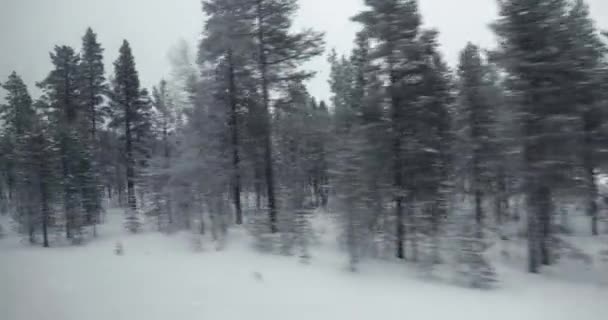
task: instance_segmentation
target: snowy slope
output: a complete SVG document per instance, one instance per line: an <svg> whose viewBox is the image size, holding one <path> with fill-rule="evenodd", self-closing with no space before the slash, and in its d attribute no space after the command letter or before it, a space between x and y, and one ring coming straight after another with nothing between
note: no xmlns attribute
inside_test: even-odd
<svg viewBox="0 0 608 320"><path fill-rule="evenodd" d="M287 319L291 320L424 319L508 320L519 319L584 320L605 319L608 314L608 287L587 282L557 280L549 276L533 276L514 268L500 267L501 286L494 291L475 291L421 278L418 273L401 264L381 261L365 263L358 274L347 273L345 266L346 258L330 244L314 249L311 265L303 265L294 258L266 255L250 250L243 230L234 230L226 249L218 253L207 243L204 252L194 253L185 234L170 236L153 233L126 236L121 229L120 215L114 212L109 223L100 230L101 238L83 247L44 248L23 246L15 236L0 240L0 319L5 320L154 320L159 319L258 320ZM113 254L117 241L123 242L125 253L121 257ZM322 239L331 243L332 233L329 228Z"/></svg>

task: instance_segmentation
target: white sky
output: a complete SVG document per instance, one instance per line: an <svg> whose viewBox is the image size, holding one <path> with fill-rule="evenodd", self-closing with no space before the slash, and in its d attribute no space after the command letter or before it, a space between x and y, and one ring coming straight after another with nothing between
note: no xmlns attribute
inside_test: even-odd
<svg viewBox="0 0 608 320"><path fill-rule="evenodd" d="M0 81L4 80L13 69L21 74L30 86L44 78L50 69L49 53L55 44L65 44L80 48L80 39L88 25L98 33L99 39L106 50L107 71L113 71L110 63L116 59L118 48L125 37L131 42L142 81L145 86L149 87L155 84L168 73L167 51L181 38L186 39L194 48L204 20L199 0L0 0ZM425 24L438 29L444 54L451 65L455 64L459 52L469 40L484 47L493 47L493 36L487 26L496 16L495 0L419 0ZM363 8L363 0L300 0L301 9L297 18L296 27L310 27L326 32L327 49L335 48L342 53L349 53L358 26L348 19ZM327 81L327 65L325 56L311 63L310 68L319 71L318 76L310 83L309 88L313 95L326 100L329 95ZM600 27L608 29L608 0L588 0L594 17Z"/></svg>

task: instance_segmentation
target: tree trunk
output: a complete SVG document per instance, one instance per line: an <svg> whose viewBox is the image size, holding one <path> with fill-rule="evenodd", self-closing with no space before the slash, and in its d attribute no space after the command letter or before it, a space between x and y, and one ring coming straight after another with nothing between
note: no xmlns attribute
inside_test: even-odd
<svg viewBox="0 0 608 320"><path fill-rule="evenodd" d="M48 197L45 184L41 182L40 186L41 200L42 221L43 243L43 247L49 247L48 236L49 211L50 213L48 202Z"/></svg>
<svg viewBox="0 0 608 320"><path fill-rule="evenodd" d="M534 273L539 273L540 264L547 265L551 263L550 251L551 231L551 192L549 188L545 186L535 186L530 192L528 199L528 252L529 272Z"/></svg>
<svg viewBox="0 0 608 320"><path fill-rule="evenodd" d="M237 97L233 56L232 50L228 50L229 83L230 113L230 124L232 136L231 135L232 144L233 184L233 199L236 216L236 224L241 225L243 221L242 215L241 196L240 158L239 151L239 138L238 115L238 105Z"/></svg>
<svg viewBox="0 0 608 320"><path fill-rule="evenodd" d="M402 202L403 202L401 197L397 197L396 202L396 207L397 227L396 234L397 232L396 245L396 257L399 259L405 259L404 246L404 235L405 233L404 228L405 228L404 224Z"/></svg>
<svg viewBox="0 0 608 320"><path fill-rule="evenodd" d="M126 154L126 169L127 191L127 197L128 207L132 210L134 215L137 208L136 203L135 185L134 181L135 175L134 160L133 155L132 144L131 125L129 117L130 117L128 109L125 116L125 132Z"/></svg>
<svg viewBox="0 0 608 320"><path fill-rule="evenodd" d="M598 190L595 178L595 169L593 157L591 130L587 129L587 124L584 135L583 158L583 163L585 176L584 179L586 186L585 190L586 194L586 211L591 220L591 235L598 236L598 210L597 206Z"/></svg>
<svg viewBox="0 0 608 320"><path fill-rule="evenodd" d="M551 238L552 233L551 231L552 217L552 213L551 192L549 188L545 186L540 188L538 197L539 205L540 228L541 228L540 246L541 262L544 265L551 265L551 256L550 247L552 239Z"/></svg>
<svg viewBox="0 0 608 320"><path fill-rule="evenodd" d="M257 14L258 30L257 34L259 51L259 70L261 75L263 102L263 114L265 131L264 144L265 173L269 211L270 229L271 233L278 233L277 220L277 210L274 186L274 174L273 161L271 119L269 102L269 87L267 71L267 61L265 43L265 36L263 26L262 0L257 0L256 12Z"/></svg>
<svg viewBox="0 0 608 320"><path fill-rule="evenodd" d="M537 220L538 212L535 196L528 195L528 214L527 212L528 219L527 226L528 248L528 271L531 273L539 273L539 245L538 218Z"/></svg>
<svg viewBox="0 0 608 320"><path fill-rule="evenodd" d="M479 186L476 186L476 189L474 194L475 202L475 209L476 231L476 235L479 240L483 237L483 197L481 190L479 190Z"/></svg>
<svg viewBox="0 0 608 320"><path fill-rule="evenodd" d="M397 221L397 236L396 234L397 248L396 257L399 259L405 259L404 246L405 230L403 224L403 206L404 196L403 169L402 164L403 160L402 153L402 132L400 105L400 100L397 91L397 84L398 80L394 70L393 56L392 52L388 59L388 70L390 79L390 83L391 123L393 131L392 141L393 181L395 192L395 214ZM408 203L408 210L410 207L410 203Z"/></svg>
<svg viewBox="0 0 608 320"><path fill-rule="evenodd" d="M415 215L416 211L415 205L416 201L415 197L411 196L408 200L407 206L408 210L408 223L410 227L408 231L410 236L411 242L411 262L418 262L418 245L417 232L416 219Z"/></svg>

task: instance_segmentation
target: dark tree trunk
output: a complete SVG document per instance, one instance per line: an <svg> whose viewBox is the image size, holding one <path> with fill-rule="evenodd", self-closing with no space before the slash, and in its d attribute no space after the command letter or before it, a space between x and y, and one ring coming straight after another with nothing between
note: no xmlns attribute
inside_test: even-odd
<svg viewBox="0 0 608 320"><path fill-rule="evenodd" d="M50 209L48 203L48 196L45 184L41 182L40 186L41 200L42 221L43 243L43 247L49 247L48 234L48 229Z"/></svg>
<svg viewBox="0 0 608 320"><path fill-rule="evenodd" d="M528 219L527 226L528 248L528 271L531 273L539 273L539 268L540 264L539 257L539 249L538 214L538 210L535 205L536 199L532 195L528 195Z"/></svg>
<svg viewBox="0 0 608 320"><path fill-rule="evenodd" d="M538 199L539 203L540 231L541 233L540 236L540 247L541 263L544 265L551 265L551 254L550 250L552 231L551 233L552 215L551 190L548 187L544 186L539 189Z"/></svg>
<svg viewBox="0 0 608 320"><path fill-rule="evenodd" d="M241 188L240 165L239 144L238 107L237 94L233 56L232 52L230 49L228 52L229 93L230 105L230 121L232 146L233 182L233 199L236 216L236 224L240 226L243 222L241 200Z"/></svg>
<svg viewBox="0 0 608 320"><path fill-rule="evenodd" d="M30 211L29 215L28 228L29 240L30 244L35 244L35 233L34 222L31 216L32 214Z"/></svg>
<svg viewBox="0 0 608 320"><path fill-rule="evenodd" d="M550 251L551 237L551 190L546 186L535 186L530 192L528 203L528 233L529 255L528 259L529 263L529 272L534 273L538 273L541 264L546 265L551 265L551 255Z"/></svg>
<svg viewBox="0 0 608 320"><path fill-rule="evenodd" d="M477 226L476 232L477 238L482 238L483 234L483 196L481 191L477 185L474 195L475 201L475 212L476 228Z"/></svg>
<svg viewBox="0 0 608 320"><path fill-rule="evenodd" d="M72 202L71 195L71 190L69 190L69 186L64 186L64 205L65 215L66 239L72 239L72 227L73 213L71 207ZM61 160L62 162L62 166L63 182L66 183L69 178L69 174L68 161L66 153L66 146L65 137L63 137L61 152L62 152Z"/></svg>
<svg viewBox="0 0 608 320"><path fill-rule="evenodd" d="M593 156L592 132L587 122L591 121L585 118L585 127L583 151L583 163L585 176L584 179L586 186L585 185L586 199L586 211L591 220L591 235L598 236L598 210L597 205L598 191L595 179L595 168Z"/></svg>
<svg viewBox="0 0 608 320"><path fill-rule="evenodd" d="M395 203L395 212L397 228L396 233L396 257L399 259L405 259L404 246L404 242L405 234L403 214L403 202L404 198L403 194L404 190L402 160L402 140L400 102L397 96L396 88L397 82L396 76L393 73L392 63L390 63L389 69L391 73L390 77L391 85L391 113L393 132L393 181L396 194L394 199Z"/></svg>
<svg viewBox="0 0 608 320"><path fill-rule="evenodd" d="M259 51L259 66L262 84L263 106L264 130L264 150L265 176L267 192L270 224L270 231L274 233L278 232L277 221L277 209L275 196L274 177L271 122L270 109L269 87L267 71L268 63L267 63L263 16L261 0L257 0L257 12L258 32L257 32Z"/></svg>
<svg viewBox="0 0 608 320"><path fill-rule="evenodd" d="M497 183L496 188L497 186L496 194L494 199L496 219L499 229L504 222L507 218L508 214L508 203L506 174L504 173L505 168L499 168L498 177L496 183Z"/></svg>
<svg viewBox="0 0 608 320"><path fill-rule="evenodd" d="M127 200L128 206L132 212L133 215L137 208L136 202L135 185L135 173L133 153L132 143L131 124L130 114L129 110L126 110L125 119L125 132L126 154L126 169L127 191Z"/></svg>
<svg viewBox="0 0 608 320"><path fill-rule="evenodd" d="M415 210L416 210L415 206L416 200L414 196L412 196L407 198L407 209L408 223L410 227L408 233L410 237L411 247L411 262L418 262L418 245L417 232L418 232L415 219Z"/></svg>

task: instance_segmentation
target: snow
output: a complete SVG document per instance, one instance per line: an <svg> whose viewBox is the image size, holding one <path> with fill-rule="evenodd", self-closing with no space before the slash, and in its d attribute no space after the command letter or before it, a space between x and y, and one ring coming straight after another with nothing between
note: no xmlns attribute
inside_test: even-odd
<svg viewBox="0 0 608 320"><path fill-rule="evenodd" d="M241 230L232 230L225 251L216 251L211 243L205 242L203 252L194 252L188 235L183 233L169 236L153 232L130 236L122 231L120 211L112 211L109 223L100 228L100 238L84 246L45 249L23 245L15 235L0 240L0 320L57 320L210 319L214 320L339 319L357 320L362 319L428 319L505 320L520 319L583 320L604 319L608 313L608 286L601 283L558 278L551 273L544 275L529 275L524 272L523 264L499 264L500 285L494 290L482 291L463 288L437 280L424 278L415 268L393 261L365 261L358 273L347 272L346 256L336 249L334 231L328 219L316 221L316 229L322 233L320 244L312 250L313 258L310 264L301 264L297 258L269 255L252 250L245 232ZM124 256L113 254L118 241L124 245Z"/></svg>

